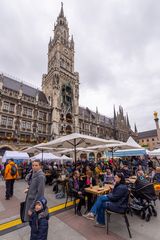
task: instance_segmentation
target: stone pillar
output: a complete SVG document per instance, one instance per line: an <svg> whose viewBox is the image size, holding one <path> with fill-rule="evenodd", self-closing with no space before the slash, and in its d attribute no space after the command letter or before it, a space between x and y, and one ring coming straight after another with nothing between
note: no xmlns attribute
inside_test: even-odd
<svg viewBox="0 0 160 240"><path fill-rule="evenodd" d="M155 125L156 123L157 135L158 141L160 141L160 131L159 122L158 113L156 112L154 112L153 116L154 114Z"/></svg>

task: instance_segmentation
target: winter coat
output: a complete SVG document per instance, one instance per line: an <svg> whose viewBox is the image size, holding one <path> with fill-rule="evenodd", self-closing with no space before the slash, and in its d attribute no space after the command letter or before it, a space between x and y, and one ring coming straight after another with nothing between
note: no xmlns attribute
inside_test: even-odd
<svg viewBox="0 0 160 240"><path fill-rule="evenodd" d="M74 185L75 179L71 177L70 179L69 177L69 190L70 194L74 194L73 195L78 193L78 191L82 191L83 190L83 186L84 182L83 181L78 179L77 181L78 183L78 189L75 189Z"/></svg>
<svg viewBox="0 0 160 240"><path fill-rule="evenodd" d="M107 206L109 206L109 208L111 211L120 212L124 212L127 208L128 204L128 200L129 192L127 186L124 184L116 184L112 192L107 195L108 197L108 204L106 201Z"/></svg>
<svg viewBox="0 0 160 240"><path fill-rule="evenodd" d="M91 185L87 185L87 178L86 176L83 180L83 189L89 187ZM96 185L96 181L95 178L91 177L90 180L90 181L93 187L94 186Z"/></svg>
<svg viewBox="0 0 160 240"><path fill-rule="evenodd" d="M29 186L29 190L28 190L26 198L25 215L24 219L25 221L29 221L28 210L29 210L33 211L35 203L39 198L44 196L45 182L45 176L42 170L38 170L40 171L33 173L31 181Z"/></svg>
<svg viewBox="0 0 160 240"><path fill-rule="evenodd" d="M40 211L42 212L38 213L34 211L31 216L30 219L29 223L31 228L31 235L30 240L47 240L48 230L48 221L49 219L48 210L46 207L45 211Z"/></svg>
<svg viewBox="0 0 160 240"><path fill-rule="evenodd" d="M6 180L10 180L17 179L19 175L18 172L18 168L16 164L12 161L6 165L4 173L4 179ZM11 170L12 166L15 166L17 168L17 172L13 177L11 174Z"/></svg>

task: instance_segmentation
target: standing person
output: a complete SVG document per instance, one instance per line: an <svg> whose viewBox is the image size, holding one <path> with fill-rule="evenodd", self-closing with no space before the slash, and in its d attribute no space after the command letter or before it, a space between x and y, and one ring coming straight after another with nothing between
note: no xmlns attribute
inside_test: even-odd
<svg viewBox="0 0 160 240"><path fill-rule="evenodd" d="M38 199L42 197L44 197L45 181L45 176L43 172L41 166L41 162L38 160L34 160L32 164L32 168L33 172L30 180L30 184L28 190L26 198L25 211L24 221L29 221L29 217L31 216L33 211L34 211L35 204Z"/></svg>
<svg viewBox="0 0 160 240"><path fill-rule="evenodd" d="M6 183L6 198L4 199L9 200L11 200L9 199L13 196L14 190L14 185L15 179L17 179L19 175L18 174L18 168L16 164L15 164L13 159L10 159L9 158L8 163L5 168L4 175L4 179Z"/></svg>
<svg viewBox="0 0 160 240"><path fill-rule="evenodd" d="M47 204L47 200L43 197L42 197L38 199L35 204L34 211L33 210L31 217L30 215L30 219L29 223L31 228L31 233L30 240L47 240L48 230L48 223L49 217Z"/></svg>

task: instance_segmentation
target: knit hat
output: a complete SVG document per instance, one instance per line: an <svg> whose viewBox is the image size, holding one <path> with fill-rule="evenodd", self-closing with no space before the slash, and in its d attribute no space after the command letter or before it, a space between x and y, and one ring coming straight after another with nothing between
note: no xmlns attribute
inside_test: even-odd
<svg viewBox="0 0 160 240"><path fill-rule="evenodd" d="M36 203L40 203L41 204L43 209L45 209L47 204L47 199L44 197L40 197L36 202Z"/></svg>

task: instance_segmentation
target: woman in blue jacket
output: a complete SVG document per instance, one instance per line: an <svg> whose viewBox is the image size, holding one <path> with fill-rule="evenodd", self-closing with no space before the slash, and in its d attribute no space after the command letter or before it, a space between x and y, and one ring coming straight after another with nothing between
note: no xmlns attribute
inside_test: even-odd
<svg viewBox="0 0 160 240"><path fill-rule="evenodd" d="M128 204L128 198L129 192L127 187L125 183L125 179L123 173L117 173L115 176L115 185L111 193L104 195L98 197L90 212L86 215L84 216L88 219L94 220L96 216L96 220L97 220L96 226L101 226L102 228L105 224L105 210L108 209L108 210L120 213L124 212L127 208Z"/></svg>

